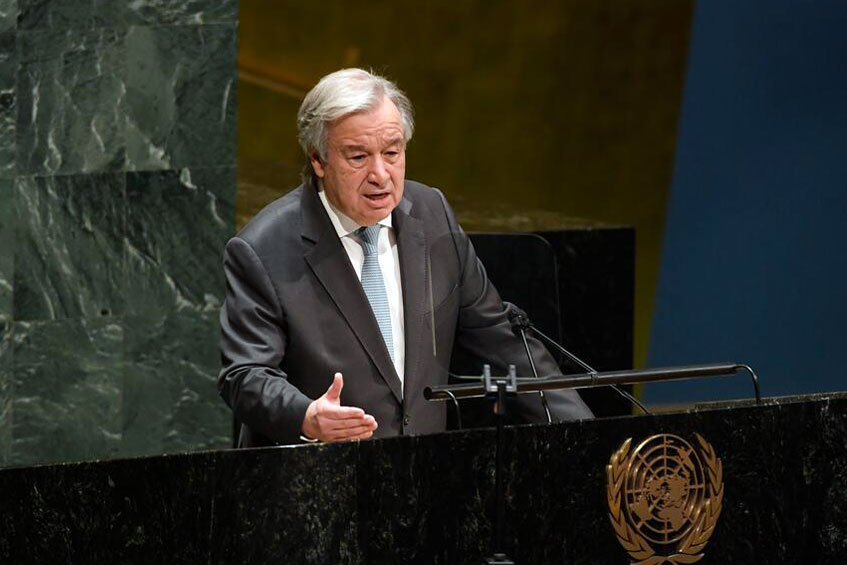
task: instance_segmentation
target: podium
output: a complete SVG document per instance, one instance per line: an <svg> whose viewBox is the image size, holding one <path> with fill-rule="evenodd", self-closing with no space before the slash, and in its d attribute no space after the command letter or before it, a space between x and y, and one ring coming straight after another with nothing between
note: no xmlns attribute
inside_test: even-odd
<svg viewBox="0 0 847 565"><path fill-rule="evenodd" d="M0 562L7 563L357 563L480 563L490 550L493 532L495 432L491 428L351 443L204 452L144 458L0 470ZM628 563L633 561L619 541L610 517L607 465L628 438L635 444L658 434L673 434L694 443L697 433L707 441L722 464L722 508L700 563L844 563L847 547L847 393L831 394L768 400L762 405L725 404L671 414L617 417L569 423L505 428L506 550L515 563Z"/></svg>

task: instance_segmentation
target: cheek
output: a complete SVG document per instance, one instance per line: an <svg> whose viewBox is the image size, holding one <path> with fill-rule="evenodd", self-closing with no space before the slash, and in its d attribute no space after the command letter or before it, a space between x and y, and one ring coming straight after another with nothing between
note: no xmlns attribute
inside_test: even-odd
<svg viewBox="0 0 847 565"><path fill-rule="evenodd" d="M362 185L366 183L367 175L362 171L354 169L349 169L341 173L338 183L341 189L342 197L351 202L358 200Z"/></svg>
<svg viewBox="0 0 847 565"><path fill-rule="evenodd" d="M391 175L395 181L400 182L398 181L402 180L405 174L405 159L403 159L391 166Z"/></svg>
<svg viewBox="0 0 847 565"><path fill-rule="evenodd" d="M362 169L350 169L346 172L344 180L345 185L350 193L356 193L360 188L366 182L368 174L366 170Z"/></svg>

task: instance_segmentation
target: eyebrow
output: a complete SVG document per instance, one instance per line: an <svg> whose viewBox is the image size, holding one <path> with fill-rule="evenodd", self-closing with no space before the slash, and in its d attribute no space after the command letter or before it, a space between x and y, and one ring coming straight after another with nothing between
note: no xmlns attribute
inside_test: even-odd
<svg viewBox="0 0 847 565"><path fill-rule="evenodd" d="M388 142L385 147L387 147L399 144L403 144L405 140L404 140L403 136L397 136L388 140Z"/></svg>
<svg viewBox="0 0 847 565"><path fill-rule="evenodd" d="M341 150L347 152L363 152L367 153L369 149L365 146L356 144L357 145L345 145L341 147ZM399 144L403 144L404 140L402 136L396 136L396 137L389 139L385 146L388 147Z"/></svg>

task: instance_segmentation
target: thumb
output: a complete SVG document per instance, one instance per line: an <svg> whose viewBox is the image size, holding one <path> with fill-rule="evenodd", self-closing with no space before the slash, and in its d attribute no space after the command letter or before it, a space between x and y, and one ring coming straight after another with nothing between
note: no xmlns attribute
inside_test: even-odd
<svg viewBox="0 0 847 565"><path fill-rule="evenodd" d="M334 379L332 384L326 392L325 397L329 400L335 402L340 403L340 397L341 391L343 387L343 378L342 373L338 372L334 374Z"/></svg>

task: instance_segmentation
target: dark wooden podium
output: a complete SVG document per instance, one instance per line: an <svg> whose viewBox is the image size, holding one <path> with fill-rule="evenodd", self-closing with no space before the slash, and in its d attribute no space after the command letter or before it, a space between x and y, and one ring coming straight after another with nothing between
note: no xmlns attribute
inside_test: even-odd
<svg viewBox="0 0 847 565"><path fill-rule="evenodd" d="M353 443L213 452L2 470L0 474L0 562L5 563L479 563L490 549L494 508L494 430L484 429ZM609 519L606 468L612 455L628 437L635 443L657 433L706 438L722 462L723 490L722 511L700 563L844 563L847 556L847 394L835 393L768 401L764 406L726 406L675 414L619 417L553 425L508 428L506 462L507 552L516 563L630 563Z"/></svg>

